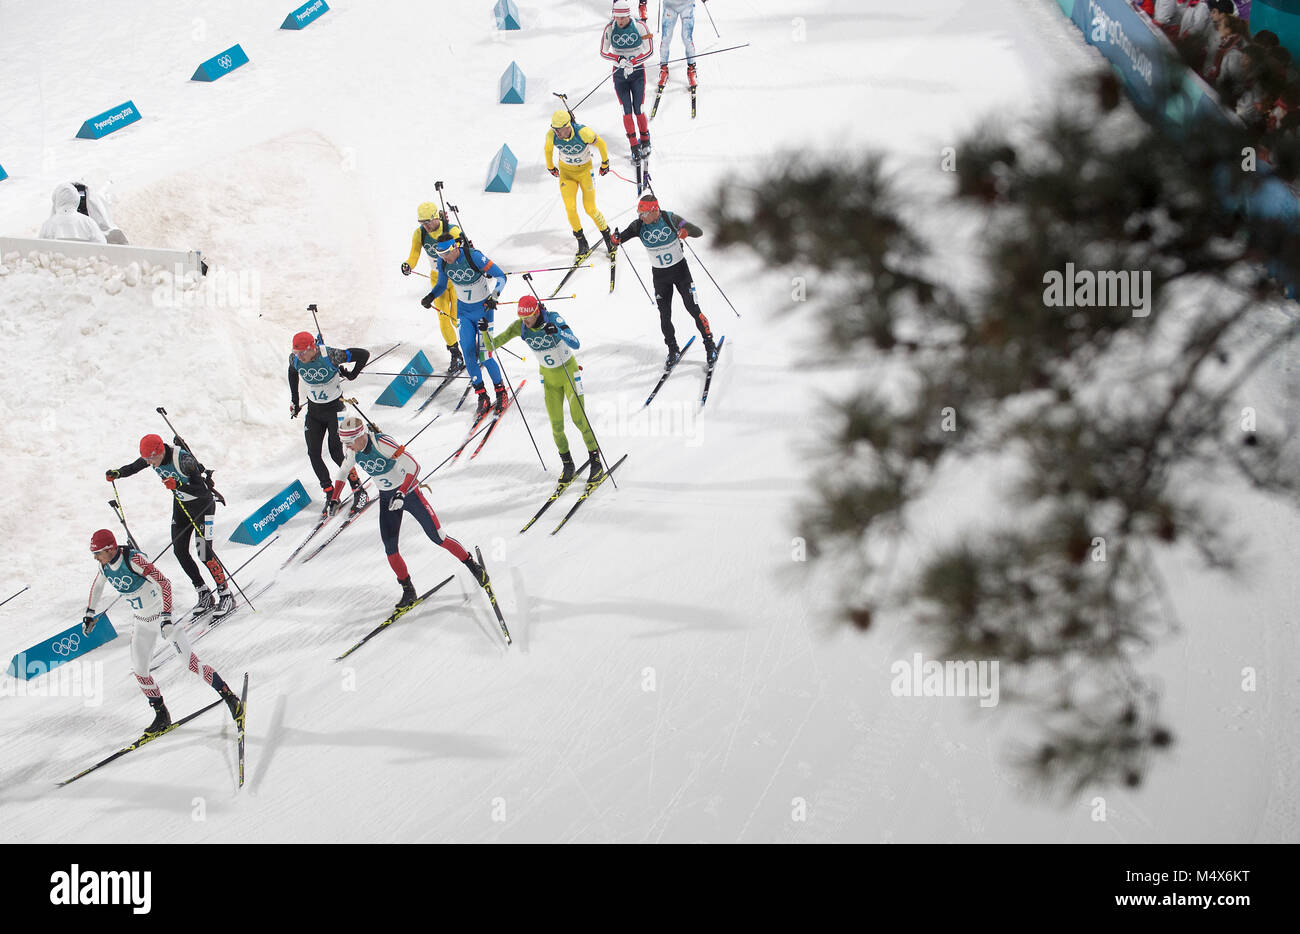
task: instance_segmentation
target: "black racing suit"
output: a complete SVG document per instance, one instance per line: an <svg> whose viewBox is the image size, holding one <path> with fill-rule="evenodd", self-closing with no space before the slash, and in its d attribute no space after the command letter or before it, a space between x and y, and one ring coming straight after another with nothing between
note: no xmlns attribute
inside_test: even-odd
<svg viewBox="0 0 1300 934"><path fill-rule="evenodd" d="M654 286L655 298L660 314L663 337L670 352L677 352L678 347L671 318L673 289L677 290L688 313L692 316L708 350L713 348L713 339L709 323L696 301L693 280L684 255L680 262L666 268L652 267L652 279ZM689 236L698 237L702 235L702 229L665 210L663 217L674 228L684 225ZM618 234L620 243L625 243L640 236L642 222L639 218Z"/></svg>
<svg viewBox="0 0 1300 934"><path fill-rule="evenodd" d="M327 438L329 455L336 465L341 464L344 456L341 442L338 435L338 414L345 409L341 398L327 403L320 403L308 400L306 414L304 418L304 434L310 461L322 489L332 489L332 473L326 466L321 453L323 444ZM361 348L349 348L342 350L330 348L330 358L344 379L354 379L369 360L370 352ZM299 407L299 374L291 359L288 369L288 379L291 396L291 404L296 412ZM351 371L343 369L340 365L347 362L355 363ZM357 485L356 476L354 471L350 478Z"/></svg>
<svg viewBox="0 0 1300 934"><path fill-rule="evenodd" d="M161 469L171 469L180 474L177 487L172 493L173 499L171 534L175 556L182 570L197 590L205 586L198 567L190 553L190 536L195 535L197 556L208 569L218 590L224 590L226 583L225 575L210 542L203 535L206 517L216 511L212 492L204 476L204 466L186 450L166 444ZM151 466L141 457L117 470L121 477L129 477Z"/></svg>

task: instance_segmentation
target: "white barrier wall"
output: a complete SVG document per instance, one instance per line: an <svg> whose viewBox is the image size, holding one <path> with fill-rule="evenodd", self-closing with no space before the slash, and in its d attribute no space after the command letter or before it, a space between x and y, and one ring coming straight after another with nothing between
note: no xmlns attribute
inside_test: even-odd
<svg viewBox="0 0 1300 934"><path fill-rule="evenodd" d="M208 268L201 255L201 251L192 250L186 251L125 245L103 244L80 241L0 237L0 259L12 252L17 252L24 256L31 252L61 253L69 257L102 257L114 265L125 266L133 262L147 262L156 266L160 265L173 272L178 263L184 273L196 271L205 276Z"/></svg>

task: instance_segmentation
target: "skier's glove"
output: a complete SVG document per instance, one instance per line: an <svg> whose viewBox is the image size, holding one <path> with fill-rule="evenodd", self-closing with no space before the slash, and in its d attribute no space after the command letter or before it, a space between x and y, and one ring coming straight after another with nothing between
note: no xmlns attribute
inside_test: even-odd
<svg viewBox="0 0 1300 934"><path fill-rule="evenodd" d="M160 628L165 638L170 636L169 630L173 625L172 614L168 611L162 611L159 622Z"/></svg>
<svg viewBox="0 0 1300 934"><path fill-rule="evenodd" d="M617 247L621 242L618 230L611 230L611 242Z"/></svg>
<svg viewBox="0 0 1300 934"><path fill-rule="evenodd" d="M121 477L120 471L115 469L106 470L106 481L112 482Z"/></svg>
<svg viewBox="0 0 1300 934"><path fill-rule="evenodd" d="M409 264L404 261L401 265L401 273L405 276L409 276L412 272L411 268Z"/></svg>
<svg viewBox="0 0 1300 934"><path fill-rule="evenodd" d="M403 493L399 492L389 501L388 508L389 511L401 511L404 507L404 497Z"/></svg>
<svg viewBox="0 0 1300 934"><path fill-rule="evenodd" d="M296 418L301 410L301 404L295 401L291 401L290 408L290 415L291 419Z"/></svg>
<svg viewBox="0 0 1300 934"><path fill-rule="evenodd" d="M174 477L168 477L163 480L164 486L171 491L175 491L179 485L178 480Z"/></svg>
<svg viewBox="0 0 1300 934"><path fill-rule="evenodd" d="M432 291L425 296L425 297L421 299L421 303L424 308L429 309L432 307L434 300L433 292Z"/></svg>
<svg viewBox="0 0 1300 934"><path fill-rule="evenodd" d="M498 305L497 296L494 294L487 297L484 301L484 308L490 311L495 309ZM485 318L479 322L479 327L482 331L487 329L487 323Z"/></svg>
<svg viewBox="0 0 1300 934"><path fill-rule="evenodd" d="M633 66L630 60L625 57L618 60L618 65L623 71L625 77L630 78L633 72Z"/></svg>
<svg viewBox="0 0 1300 934"><path fill-rule="evenodd" d="M557 168L551 167L553 168L548 168L548 172L554 177L558 178L560 173Z"/></svg>
<svg viewBox="0 0 1300 934"><path fill-rule="evenodd" d="M603 160L599 168L599 175L604 176L608 174L610 170L610 166L608 160Z"/></svg>
<svg viewBox="0 0 1300 934"><path fill-rule="evenodd" d="M689 234L686 227L684 226L679 227L677 235L679 240L686 240L689 236Z"/></svg>
<svg viewBox="0 0 1300 934"><path fill-rule="evenodd" d="M339 370L340 375L345 379L350 381L355 379L357 376L357 368L355 367L350 371L340 367Z"/></svg>
<svg viewBox="0 0 1300 934"><path fill-rule="evenodd" d="M89 611L83 616L82 627L83 636L90 636L96 624L96 617Z"/></svg>
<svg viewBox="0 0 1300 934"><path fill-rule="evenodd" d="M544 333L548 335L554 335L558 333L558 327L552 322L547 321L543 329Z"/></svg>

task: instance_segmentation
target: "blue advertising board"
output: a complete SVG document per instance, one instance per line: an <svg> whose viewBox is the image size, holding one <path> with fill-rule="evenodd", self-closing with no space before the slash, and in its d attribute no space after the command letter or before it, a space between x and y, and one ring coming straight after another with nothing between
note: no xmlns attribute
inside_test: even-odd
<svg viewBox="0 0 1300 934"><path fill-rule="evenodd" d="M99 139L139 120L141 115L132 100L88 119L84 121L75 138L83 139Z"/></svg>
<svg viewBox="0 0 1300 934"><path fill-rule="evenodd" d="M395 407L404 406L432 373L433 369L423 351L419 351L407 366L392 381L377 400L376 404Z"/></svg>
<svg viewBox="0 0 1300 934"><path fill-rule="evenodd" d="M310 0L287 15L280 28L294 30L300 30L314 21L330 9L324 0Z"/></svg>
<svg viewBox="0 0 1300 934"><path fill-rule="evenodd" d="M240 45L237 44L202 63L195 72L191 80L209 82L217 80L237 68L248 63L249 59Z"/></svg>
<svg viewBox="0 0 1300 934"><path fill-rule="evenodd" d="M494 15L497 28L503 30L517 30L521 29L519 12L514 0L498 0L494 7Z"/></svg>
<svg viewBox="0 0 1300 934"><path fill-rule="evenodd" d="M285 523L312 500L299 480L295 480L293 484L287 487L240 523L230 537L230 541L251 545L260 543L270 535L276 528Z"/></svg>
<svg viewBox="0 0 1300 934"><path fill-rule="evenodd" d="M499 103L522 104L525 100L526 78L516 62L512 62L508 68L504 71L499 80Z"/></svg>
<svg viewBox="0 0 1300 934"><path fill-rule="evenodd" d="M517 159L507 145L503 145L495 155L490 165L485 191L494 192L509 192L512 186L517 166Z"/></svg>
<svg viewBox="0 0 1300 934"><path fill-rule="evenodd" d="M8 674L16 679L28 680L39 676L116 638L117 634L106 613L101 613L97 618L95 627L89 636L83 634L80 622L14 656L8 669Z"/></svg>

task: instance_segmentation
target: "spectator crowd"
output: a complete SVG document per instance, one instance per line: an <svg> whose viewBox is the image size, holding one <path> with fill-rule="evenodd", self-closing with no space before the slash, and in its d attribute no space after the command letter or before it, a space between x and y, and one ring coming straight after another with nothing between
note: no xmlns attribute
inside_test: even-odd
<svg viewBox="0 0 1300 934"><path fill-rule="evenodd" d="M1277 35L1266 29L1252 34L1247 21L1239 16L1234 0L1133 0L1134 6L1144 12L1173 43L1183 60L1213 86L1226 108L1232 110L1251 132L1275 140L1290 138L1294 142L1300 122L1300 77L1294 69L1290 52L1281 45Z"/></svg>

